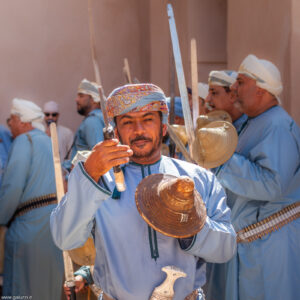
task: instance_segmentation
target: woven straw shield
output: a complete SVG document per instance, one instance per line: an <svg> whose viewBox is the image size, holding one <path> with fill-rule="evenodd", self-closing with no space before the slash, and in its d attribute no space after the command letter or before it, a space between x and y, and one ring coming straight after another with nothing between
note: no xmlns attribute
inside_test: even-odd
<svg viewBox="0 0 300 300"><path fill-rule="evenodd" d="M199 115L197 119L197 129L199 129L207 125L212 122L217 121L226 121L232 123L232 119L229 113L223 110L215 110L210 112L205 115Z"/></svg>
<svg viewBox="0 0 300 300"><path fill-rule="evenodd" d="M94 265L95 258L96 254L94 243L92 238L90 237L89 237L83 246L75 249L69 250L68 251L69 254L73 262L74 262L79 265L83 266L84 265Z"/></svg>
<svg viewBox="0 0 300 300"><path fill-rule="evenodd" d="M233 154L237 146L238 140L238 136L235 127L231 123L224 121L214 121L203 127L197 130L195 135L196 139L194 145L193 144L194 149L193 153L195 157L193 157L197 163L201 166L205 168L214 168L219 166L225 163Z"/></svg>
<svg viewBox="0 0 300 300"><path fill-rule="evenodd" d="M141 181L136 189L135 198L137 209L144 220L154 229L162 234L176 238L181 238L190 237L198 233L204 225L206 218L206 208L200 195L194 187L194 181L190 178L186 176L177 177L172 175L164 174L154 174L148 176Z"/></svg>

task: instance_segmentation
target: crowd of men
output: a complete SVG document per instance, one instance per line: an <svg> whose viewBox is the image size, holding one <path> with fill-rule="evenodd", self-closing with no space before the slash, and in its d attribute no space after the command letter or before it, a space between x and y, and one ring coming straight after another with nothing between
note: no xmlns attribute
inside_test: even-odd
<svg viewBox="0 0 300 300"><path fill-rule="evenodd" d="M244 60L237 71L218 70L210 72L207 86L199 83L200 113L204 114L211 110L223 110L229 114L238 135L238 143L234 154L224 164L209 170L177 158L161 155L163 137L166 137L170 103L162 89L151 83L126 85L114 89L107 98L106 110L110 123L114 128L115 138L103 141L103 113L100 108L99 85L84 79L79 85L76 98L77 110L84 118L74 136L70 129L57 123L60 156L64 169L69 172L67 193L57 206L55 180L49 126L51 122L58 123L59 107L54 101L46 102L43 110L31 101L13 98L8 124L10 131L0 126L1 185L0 190L0 224L6 228L2 295L7 296L30 296L34 299L60 300L63 277L63 260L61 251L81 247L91 235L95 241L96 257L92 274L88 265L76 272L76 291L93 282L103 290L102 299L135 300L148 300L154 289L164 281L165 275L161 269L166 266L174 266L181 269L187 276L175 282L173 299L244 300L298 299L300 292L300 218L300 128L283 108L279 97L283 88L279 69L271 62L249 55ZM186 191L191 185L187 178L192 181L194 216L180 210L175 195L171 195L165 213L160 216L164 225L154 225L156 199L161 187L180 193L184 186L183 198L188 197ZM137 189L147 179L151 181L148 194L154 192L148 203L151 219L146 221L137 204ZM178 226L185 226L184 234L171 235L161 227L169 227L169 210L181 219ZM113 169L121 165L127 190L121 191L116 188ZM91 151L85 160L72 166L72 160L82 149ZM183 117L180 98L175 98L175 109L178 122L182 123ZM190 234L194 225L199 229ZM67 298L71 294L66 287Z"/></svg>

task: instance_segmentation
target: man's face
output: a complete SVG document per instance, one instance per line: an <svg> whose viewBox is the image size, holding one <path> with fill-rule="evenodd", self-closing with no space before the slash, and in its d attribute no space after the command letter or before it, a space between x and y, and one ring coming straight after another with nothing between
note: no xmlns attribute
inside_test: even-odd
<svg viewBox="0 0 300 300"><path fill-rule="evenodd" d="M93 101L92 97L89 95L81 93L78 93L76 98L77 108L77 112L81 115L82 115L86 116L91 110L92 105Z"/></svg>
<svg viewBox="0 0 300 300"><path fill-rule="evenodd" d="M236 81L232 86L232 90L236 91L237 95L236 107L243 112L249 116L255 116L255 113L258 107L259 107L260 99L258 96L258 91L259 87L257 87L256 82L255 80L245 75L241 74L239 74Z"/></svg>
<svg viewBox="0 0 300 300"><path fill-rule="evenodd" d="M24 123L22 122L21 121L19 117L15 115L11 115L9 119L8 118L7 123L10 129L11 133L13 137L14 138L15 138L19 135L23 133L24 131L23 132Z"/></svg>
<svg viewBox="0 0 300 300"><path fill-rule="evenodd" d="M132 160L138 163L154 163L160 158L161 152L160 153L163 136L166 134L166 125L163 125L161 119L159 112L155 111L149 112L133 112L124 114L116 117L116 134L120 140L124 144L129 145L133 152Z"/></svg>
<svg viewBox="0 0 300 300"><path fill-rule="evenodd" d="M231 112L234 100L234 95L232 91L227 92L224 87L216 85L210 85L209 88L209 93L206 99L205 100L213 110L223 110L228 112L229 113Z"/></svg>
<svg viewBox="0 0 300 300"><path fill-rule="evenodd" d="M52 122L53 122L57 123L59 115L59 113L57 112L49 112L45 111L44 114L45 115L44 119L47 125L48 125Z"/></svg>

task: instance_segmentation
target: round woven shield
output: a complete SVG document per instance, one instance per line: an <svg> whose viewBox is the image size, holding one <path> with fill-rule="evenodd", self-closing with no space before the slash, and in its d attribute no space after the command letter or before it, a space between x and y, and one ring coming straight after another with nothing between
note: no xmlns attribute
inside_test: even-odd
<svg viewBox="0 0 300 300"><path fill-rule="evenodd" d="M94 265L95 258L96 254L94 243L92 238L90 237L89 237L83 246L75 249L69 250L68 251L69 254L72 260L73 261L77 264L82 266L85 265Z"/></svg>
<svg viewBox="0 0 300 300"><path fill-rule="evenodd" d="M238 136L235 127L231 123L224 121L214 121L201 128L197 130L195 136L196 140L193 147L194 158L199 165L205 168L214 168L219 166L226 162L233 154L236 148L238 141Z"/></svg>
<svg viewBox="0 0 300 300"><path fill-rule="evenodd" d="M173 125L169 125L174 129L174 131L178 137L182 142L185 145L187 145L188 141L188 139L185 126L183 125L171 124Z"/></svg>
<svg viewBox="0 0 300 300"><path fill-rule="evenodd" d="M220 120L221 121L226 121L232 123L232 119L229 113L223 110L215 110L210 112L205 115L199 115L197 119L197 129L199 129L203 127L212 122Z"/></svg>
<svg viewBox="0 0 300 300"><path fill-rule="evenodd" d="M177 238L183 238L192 236L199 232L204 225L206 218L206 208L200 195L194 187L194 183L192 179L186 176L178 177L166 174L154 174L148 176L141 181L136 189L135 198L137 208L141 216L152 228L165 235Z"/></svg>

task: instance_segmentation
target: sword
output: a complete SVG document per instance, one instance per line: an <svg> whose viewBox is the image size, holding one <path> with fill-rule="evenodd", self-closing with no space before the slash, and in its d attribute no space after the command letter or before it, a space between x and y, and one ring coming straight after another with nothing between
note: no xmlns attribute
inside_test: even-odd
<svg viewBox="0 0 300 300"><path fill-rule="evenodd" d="M196 128L197 124L197 118L199 115L199 109L198 90L198 78L197 59L197 55L196 40L192 38L191 43L191 70L192 86L192 90L193 110L193 120L194 128Z"/></svg>
<svg viewBox="0 0 300 300"><path fill-rule="evenodd" d="M96 82L101 86L102 86L100 72L99 67L96 56L95 45L95 36L93 24L92 11L92 5L91 1L93 0L88 0L88 7L89 25L90 40L90 44L92 59L95 77Z"/></svg>
<svg viewBox="0 0 300 300"><path fill-rule="evenodd" d="M170 103L169 122L171 125L175 123L175 71L174 60L172 51L171 49L170 62L169 60L170 65L170 69L169 67L170 73ZM170 157L175 157L176 146L175 143L171 137L170 135L169 149Z"/></svg>
<svg viewBox="0 0 300 300"><path fill-rule="evenodd" d="M95 45L94 32L93 22L92 17L91 0L89 0L88 3L89 22L90 42L92 58L95 76L96 81L100 86L99 90L100 102L101 109L105 126L103 129L103 134L105 140L114 138L114 132L113 127L109 124L106 111L106 99L101 81L100 72L96 57ZM116 187L118 191L122 192L126 189L125 185L123 172L119 166L113 167L115 177Z"/></svg>
<svg viewBox="0 0 300 300"><path fill-rule="evenodd" d="M60 158L59 153L58 140L56 126L55 122L50 123L50 128L52 147L53 159L54 163L55 177L56 184L57 198L58 204L64 195L64 190L62 174ZM65 276L66 282L65 280L66 286L70 288L71 293L70 298L72 300L76 300L75 285L74 273L72 261L67 251L63 251L63 256Z"/></svg>
<svg viewBox="0 0 300 300"><path fill-rule="evenodd" d="M129 63L127 58L124 58L124 65L123 70L125 77L127 83L132 84L131 76L130 72Z"/></svg>
<svg viewBox="0 0 300 300"><path fill-rule="evenodd" d="M167 4L167 10L171 37L174 57L177 75L179 89L181 97L183 112L188 139L188 142L191 155L193 158L192 148L195 138L194 130L188 98L185 78L183 68L180 50L178 38L176 28L175 20L173 10L171 4Z"/></svg>
<svg viewBox="0 0 300 300"><path fill-rule="evenodd" d="M108 121L107 113L106 108L106 98L104 94L102 86L100 86L99 90L100 100L100 104L103 115L103 118L105 126L103 129L104 140L114 139L114 130L112 126ZM116 166L112 168L114 173L115 179L116 187L119 192L121 192L125 191L126 187L125 185L124 176L120 166Z"/></svg>

